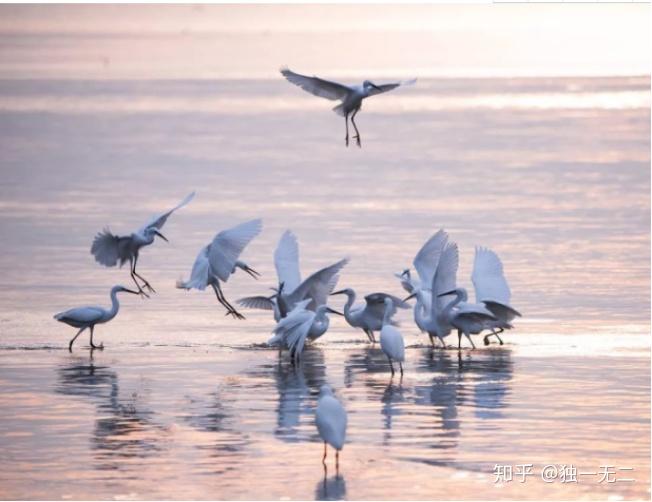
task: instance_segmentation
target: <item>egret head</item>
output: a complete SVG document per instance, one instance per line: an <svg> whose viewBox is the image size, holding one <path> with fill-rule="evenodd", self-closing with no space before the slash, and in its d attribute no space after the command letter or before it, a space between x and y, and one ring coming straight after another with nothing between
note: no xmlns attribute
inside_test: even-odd
<svg viewBox="0 0 652 502"><path fill-rule="evenodd" d="M372 88L377 90L379 91L383 91L378 86L369 80L365 80L363 83L363 86L365 90L368 90Z"/></svg>
<svg viewBox="0 0 652 502"><path fill-rule="evenodd" d="M140 294L140 292L129 289L121 285L117 285L112 288L112 291L115 291L116 293L121 292L127 292L133 294Z"/></svg>
<svg viewBox="0 0 652 502"><path fill-rule="evenodd" d="M352 296L354 293L354 291L350 288L344 288L346 289L339 290L332 293L331 292L331 296L335 295L344 294L348 296Z"/></svg>
<svg viewBox="0 0 652 502"><path fill-rule="evenodd" d="M145 234L153 240L156 235L167 242L169 242L167 238L162 234L154 227L150 227L145 230Z"/></svg>

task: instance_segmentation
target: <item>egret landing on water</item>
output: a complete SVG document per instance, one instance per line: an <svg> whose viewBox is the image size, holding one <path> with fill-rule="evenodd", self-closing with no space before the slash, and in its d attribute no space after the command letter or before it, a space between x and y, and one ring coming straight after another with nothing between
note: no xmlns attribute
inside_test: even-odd
<svg viewBox="0 0 652 502"><path fill-rule="evenodd" d="M336 469L339 469L339 453L342 449L345 441L347 424L347 415L346 411L338 399L334 396L331 388L327 385L323 385L320 390L320 394L316 411L315 422L320 436L324 443L324 453L322 461L325 466L327 455L327 445L331 445L336 451Z"/></svg>
<svg viewBox="0 0 652 502"><path fill-rule="evenodd" d="M385 306L385 314L383 319L383 323L380 336L381 349L388 358L392 376L396 373L393 366L393 361L399 362L401 377L403 374L403 369L402 364L405 359L404 339L398 329L392 325L390 319L392 314L395 309L391 298L387 297L384 302Z"/></svg>
<svg viewBox="0 0 652 502"><path fill-rule="evenodd" d="M349 132L348 125L349 115L351 115L351 121L356 133L354 137L359 147L361 147L360 134L354 119L356 114L360 111L363 99L392 90L403 85L411 85L415 83L416 79L387 84L377 85L366 79L361 85L349 86L315 77L310 77L293 72L287 68L281 68L281 73L287 80L313 95L331 100L338 100L342 102L332 110L344 117L346 130L345 145L349 146Z"/></svg>
<svg viewBox="0 0 652 502"><path fill-rule="evenodd" d="M159 231L172 213L189 203L195 197L195 191L186 197L177 206L163 214L154 217L145 225L135 232L127 236L119 236L112 234L108 228L97 234L92 244L91 251L97 262L108 267L112 267L120 263L121 267L125 262L130 261L130 274L139 291L142 292L144 286L151 292L155 292L154 288L140 275L135 271L140 249L153 243L156 235L166 241L168 240ZM143 286L139 284L137 278L143 281Z"/></svg>
<svg viewBox="0 0 652 502"><path fill-rule="evenodd" d="M221 289L220 282L227 282L230 276L239 268L256 279L260 274L238 259L240 255L249 242L262 231L262 222L259 218L220 232L216 235L211 243L201 249L194 263L189 280L185 281L181 280L177 281L177 288L188 290L194 288L202 291L209 285L213 288L218 300L227 310L227 314L239 319L245 319L226 299Z"/></svg>
<svg viewBox="0 0 652 502"><path fill-rule="evenodd" d="M93 334L95 325L108 322L116 316L119 310L119 303L117 297L118 292L126 292L134 294L145 294L141 291L134 291L126 288L120 285L116 285L111 290L110 294L112 305L110 309L106 309L98 306L90 306L74 308L57 314L53 317L58 321L80 329L69 343L69 351L72 351L72 346L77 337L87 328L90 328L90 344L93 349L99 348L103 348L103 344L96 346L93 342Z"/></svg>

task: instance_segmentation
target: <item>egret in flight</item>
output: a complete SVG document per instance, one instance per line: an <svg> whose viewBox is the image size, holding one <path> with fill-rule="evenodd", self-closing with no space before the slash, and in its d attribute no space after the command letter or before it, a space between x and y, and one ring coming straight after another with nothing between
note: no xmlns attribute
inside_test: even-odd
<svg viewBox="0 0 652 502"><path fill-rule="evenodd" d="M348 263L347 259L341 260L314 273L302 281L299 266L299 251L297 237L288 229L282 236L274 253L274 260L278 278L279 286L274 295L268 296L255 296L238 299L237 303L246 308L250 308L270 310L274 311L274 317L277 322L288 314L297 304L305 299L311 299L305 308L314 312L319 306L327 304L328 297L335 287L337 283L341 269Z"/></svg>
<svg viewBox="0 0 652 502"><path fill-rule="evenodd" d="M289 350L293 362L298 361L302 354L305 344L307 340L314 340L322 336L328 329L330 321L326 313L342 314L332 309L326 305L321 305L314 311L308 310L307 307L311 300L307 299L298 303L292 311L279 321L273 332L274 336L268 341L268 345L279 345L279 352L284 346Z"/></svg>
<svg viewBox="0 0 652 502"><path fill-rule="evenodd" d="M90 328L90 344L93 349L99 348L103 348L103 344L98 346L93 343L93 335L95 325L105 323L113 319L117 314L119 310L119 302L116 295L120 292L126 292L134 294L145 294L141 291L134 291L126 288L120 285L116 285L111 289L110 296L112 304L111 309L106 309L99 306L89 306L73 308L64 312L58 313L53 317L58 321L64 323L76 328L80 328L76 335L70 340L68 348L71 352L74 341L85 329Z"/></svg>
<svg viewBox="0 0 652 502"><path fill-rule="evenodd" d="M356 114L360 111L363 99L372 96L390 91L402 85L410 85L415 83L416 79L392 83L377 85L366 79L361 85L349 86L312 76L306 76L293 72L287 68L282 68L281 73L287 80L313 95L334 101L339 100L340 104L333 108L334 112L345 118L345 125L346 129L345 144L349 146L349 130L348 126L349 114L355 131L354 139L361 148L360 134L354 119Z"/></svg>
<svg viewBox="0 0 652 502"><path fill-rule="evenodd" d="M395 310L392 299L389 296L384 299L385 312L382 323L380 338L381 349L388 358L392 376L396 373L393 366L393 361L397 361L399 364L401 376L403 375L403 369L402 364L405 359L405 354L404 341L402 336L398 329L392 325L390 319L392 314Z"/></svg>
<svg viewBox="0 0 652 502"><path fill-rule="evenodd" d="M147 224L129 235L119 236L114 234L107 228L97 234L92 244L91 251L98 263L111 268L119 263L121 267L125 262L130 261L130 274L140 293L145 286L151 292L156 292L148 281L136 272L136 267L140 249L153 243L156 235L166 241L169 240L159 232L171 214L187 204L194 198L196 192L192 192L176 206L163 214L153 217ZM143 285L139 284L137 278L143 281Z"/></svg>
<svg viewBox="0 0 652 502"><path fill-rule="evenodd" d="M324 454L321 462L325 465L327 456L327 445L331 445L336 451L336 469L339 469L339 453L343 448L346 436L347 420L347 415L346 411L340 402L333 394L332 388L326 384L321 387L315 417L315 422L320 436L324 443Z"/></svg>
<svg viewBox="0 0 652 502"><path fill-rule="evenodd" d="M497 254L488 248L476 247L475 251L474 266L472 274L472 281L474 286L476 302L481 303L497 318L486 323L486 328L492 332L484 337L484 344L488 345L490 336L494 335L499 340L500 346L504 344L499 335L505 330L514 327L511 323L515 317L521 317L521 314L510 305L511 292L504 274L503 265Z"/></svg>
<svg viewBox="0 0 652 502"><path fill-rule="evenodd" d="M348 288L330 294L335 295L343 294L347 295L347 301L343 310L345 319L352 327L362 329L366 334L370 342L375 343L374 331L380 331L383 325L383 320L385 312L385 299L388 298L392 300L392 311L390 314L390 319L397 311L396 307L405 309L411 307L406 302L392 295L384 293L375 293L365 296L365 306L360 305L353 308L356 297L355 290ZM396 325L396 323L390 320L390 323Z"/></svg>
<svg viewBox="0 0 652 502"><path fill-rule="evenodd" d="M203 290L210 285L213 289L219 302L226 308L227 314L239 319L245 319L225 298L220 283L227 282L229 278L238 268L244 271L256 279L261 275L238 258L244 249L262 230L262 222L259 218L236 226L218 233L211 243L201 249L194 263L189 280L185 281L181 280L177 281L177 287L181 289L193 289Z"/></svg>

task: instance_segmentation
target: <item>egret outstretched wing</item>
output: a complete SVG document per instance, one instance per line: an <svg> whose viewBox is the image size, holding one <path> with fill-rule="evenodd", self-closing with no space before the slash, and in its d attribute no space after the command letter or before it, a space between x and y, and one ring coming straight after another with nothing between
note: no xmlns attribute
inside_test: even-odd
<svg viewBox="0 0 652 502"><path fill-rule="evenodd" d="M343 100L353 91L348 87L338 83L322 79L315 76L311 77L295 73L287 68L281 68L281 73L288 81L298 86L304 90L316 96L325 98L331 100Z"/></svg>
<svg viewBox="0 0 652 502"><path fill-rule="evenodd" d="M98 233L94 239L91 249L91 254L93 254L97 262L108 267L116 266L119 260L121 266L131 257L131 253L129 249L129 245L131 241L131 237L120 237L114 234L106 227L103 231Z"/></svg>
<svg viewBox="0 0 652 502"><path fill-rule="evenodd" d="M154 216L148 223L139 229L139 233L141 233L148 228L152 228L161 229L167 220L170 215L175 211L188 204L195 196L195 192L192 192L187 196L176 206L170 210L158 216Z"/></svg>
<svg viewBox="0 0 652 502"><path fill-rule="evenodd" d="M424 244L415 257L413 261L414 266L420 278L422 288L426 288L431 284L440 259L441 254L448 241L448 234L442 229L437 232Z"/></svg>
<svg viewBox="0 0 652 502"><path fill-rule="evenodd" d="M343 267L348 263L348 259L343 259L328 267L326 267L314 273L302 282L293 292L288 295L288 303L292 305L297 302L307 298L313 299L307 308L311 310L315 310L319 306L327 303L328 297L335 287L338 279L338 274Z"/></svg>
<svg viewBox="0 0 652 502"><path fill-rule="evenodd" d="M263 296L252 296L250 297L246 297L236 300L237 303L245 308L251 309L270 310L274 310L274 302L271 298Z"/></svg>
<svg viewBox="0 0 652 502"><path fill-rule="evenodd" d="M262 229L262 222L259 218L223 231L217 234L212 242L209 246L208 255L212 273L216 275L221 280L226 282L233 271L236 262L243 249L248 245L251 240L259 234Z"/></svg>
<svg viewBox="0 0 652 502"><path fill-rule="evenodd" d="M296 236L290 230L286 230L280 239L274 254L274 260L279 282L284 284L285 291L292 292L301 283L299 264L299 249Z"/></svg>
<svg viewBox="0 0 652 502"><path fill-rule="evenodd" d="M205 246L198 255L193 265L190 279L187 281L177 281L177 287L183 289L189 289L194 288L200 290L204 290L208 284L210 276L210 266L208 256L208 250L209 246Z"/></svg>
<svg viewBox="0 0 652 502"><path fill-rule="evenodd" d="M390 317L394 316L398 307L403 309L410 308L409 304L401 299L392 295L384 293L373 293L366 296L365 297L366 304L365 311L374 317L382 321L385 310L385 298L391 298L393 307Z"/></svg>
<svg viewBox="0 0 652 502"><path fill-rule="evenodd" d="M504 275L502 262L495 252L487 248L481 247L476 247L473 272L471 277L475 291L476 302L481 302L485 300L492 300L509 306L511 295L509 286Z"/></svg>
<svg viewBox="0 0 652 502"><path fill-rule="evenodd" d="M431 308L434 313L442 310L452 299L451 295L442 297L438 295L456 289L456 278L459 262L458 248L456 243L448 243L444 248L440 255L438 265L432 281L432 289Z"/></svg>
<svg viewBox="0 0 652 502"><path fill-rule="evenodd" d="M369 96L371 96L387 92L392 90L400 86L405 86L412 85L416 82L416 78L410 80L393 83L384 84L378 85L369 89Z"/></svg>

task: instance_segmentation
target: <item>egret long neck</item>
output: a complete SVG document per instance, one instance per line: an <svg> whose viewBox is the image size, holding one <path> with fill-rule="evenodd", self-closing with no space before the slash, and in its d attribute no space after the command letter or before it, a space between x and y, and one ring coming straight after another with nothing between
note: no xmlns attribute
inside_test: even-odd
<svg viewBox="0 0 652 502"><path fill-rule="evenodd" d="M344 315L346 320L349 321L351 320L351 309L355 301L356 297L356 295L354 291L347 293L347 300L343 310Z"/></svg>
<svg viewBox="0 0 652 502"><path fill-rule="evenodd" d="M386 304L384 313L383 318L383 326L388 325L391 323L392 305L390 304Z"/></svg>
<svg viewBox="0 0 652 502"><path fill-rule="evenodd" d="M443 309L442 314L446 320L447 319L448 319L453 308L457 305L463 300L463 296L462 292L458 290L459 291L455 291L456 298L453 300Z"/></svg>
<svg viewBox="0 0 652 502"><path fill-rule="evenodd" d="M106 320L110 320L116 316L119 310L119 302L117 297L118 289L116 288L112 288L110 296L112 305L111 306L110 310L108 311L107 318Z"/></svg>

